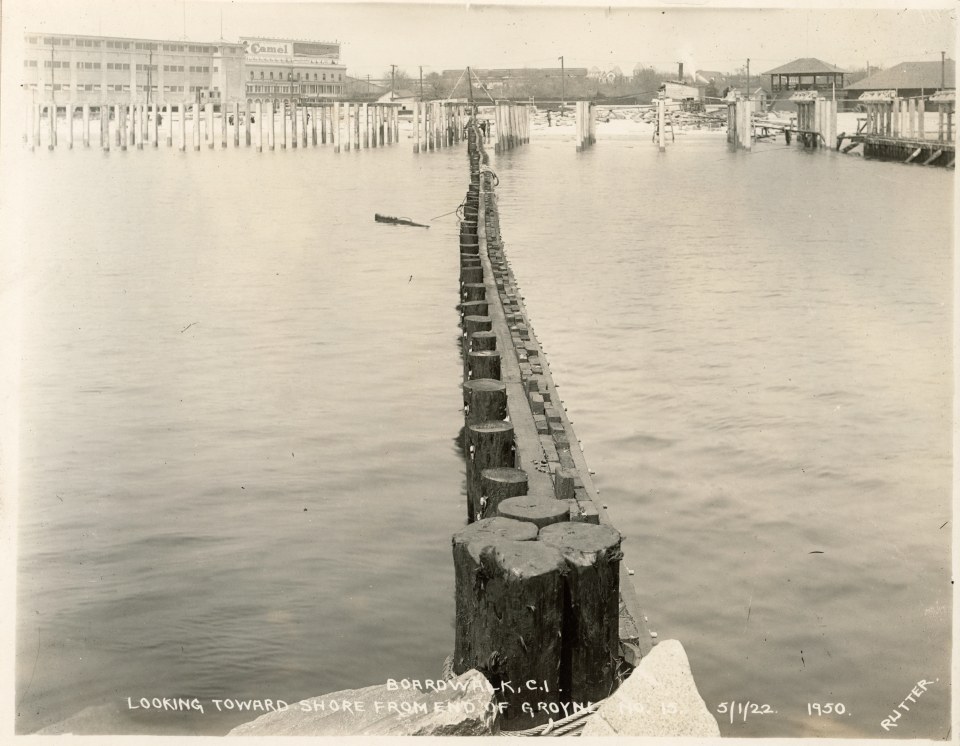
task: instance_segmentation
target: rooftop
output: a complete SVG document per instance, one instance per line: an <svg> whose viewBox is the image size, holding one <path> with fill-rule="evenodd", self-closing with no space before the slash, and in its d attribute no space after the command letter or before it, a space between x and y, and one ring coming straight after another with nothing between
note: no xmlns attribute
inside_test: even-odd
<svg viewBox="0 0 960 746"><path fill-rule="evenodd" d="M800 58L788 63L762 73L764 75L785 75L840 74L849 72L815 58L808 57L806 58Z"/></svg>
<svg viewBox="0 0 960 746"><path fill-rule="evenodd" d="M940 61L910 61L897 64L854 83L845 86L845 90L867 90L912 89L928 88L932 90L941 88L941 75L942 69ZM946 62L945 73L945 88L955 88L955 61L948 58Z"/></svg>

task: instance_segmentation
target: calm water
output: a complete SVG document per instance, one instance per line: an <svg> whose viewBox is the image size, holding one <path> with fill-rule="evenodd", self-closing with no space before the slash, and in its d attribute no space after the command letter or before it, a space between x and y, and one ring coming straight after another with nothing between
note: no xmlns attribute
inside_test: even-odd
<svg viewBox="0 0 960 746"><path fill-rule="evenodd" d="M435 678L453 643L450 535L462 522L462 463L453 443L461 423L456 339L457 227L448 216L426 231L377 225L374 211L426 220L456 207L466 187L463 149L416 157L402 145L348 155L322 150L264 152L25 153L20 199L24 275L17 726L24 733L73 717L77 732L221 733L250 715L130 712L126 697L297 698L401 677ZM948 729L950 616L950 518L951 336L950 173L768 147L751 155L728 153L722 138L682 138L662 157L644 138L607 140L578 156L571 141L542 141L496 159L506 247L602 495L627 540L626 557L654 629L685 644L700 690L713 712L725 701L768 703L778 713L720 725L726 735L885 735L879 724L921 678L934 683L890 735L943 738ZM809 718L806 703L843 702L848 715Z"/></svg>

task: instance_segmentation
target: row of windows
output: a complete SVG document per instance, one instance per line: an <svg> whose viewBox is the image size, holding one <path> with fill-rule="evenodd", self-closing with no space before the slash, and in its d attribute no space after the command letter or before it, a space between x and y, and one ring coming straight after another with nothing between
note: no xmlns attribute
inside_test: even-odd
<svg viewBox="0 0 960 746"><path fill-rule="evenodd" d="M189 72L194 73L209 73L210 71L209 66L189 66Z"/></svg>
<svg viewBox="0 0 960 746"><path fill-rule="evenodd" d="M161 48L165 51L186 52L200 54L206 54L217 53L219 48L215 45L160 44L153 42L134 42L134 49L148 51L156 51ZM74 44L79 47L92 47L99 48L102 40L90 39L78 39L54 37L45 37L41 39L35 36L27 36L27 42L34 45L39 43L52 46L70 46ZM117 49L130 49L130 42L123 41L108 40L104 42L106 48ZM225 47L224 52L237 55L241 50L233 47Z"/></svg>
<svg viewBox="0 0 960 746"><path fill-rule="evenodd" d="M301 72L295 72L293 79L300 81L301 79ZM259 77L260 81L265 79L265 73L261 69ZM277 80L283 80L283 72L277 72ZM250 71L250 80L255 80L255 75L254 71ZM313 73L313 80L316 81L320 79L317 73ZM269 72L269 80L274 80L274 72ZM303 80L309 80L309 73L304 73ZM327 79L326 73L322 73L322 80L326 81ZM338 74L336 80L342 80L342 74ZM333 72L331 74L330 80L334 80Z"/></svg>
<svg viewBox="0 0 960 746"><path fill-rule="evenodd" d="M247 94L258 93L315 93L336 93L340 92L341 87L334 85L305 85L298 87L293 87L286 85L272 85L248 84L246 88Z"/></svg>
<svg viewBox="0 0 960 746"><path fill-rule="evenodd" d="M112 63L109 62L105 64L107 70L129 70L130 68L129 63Z"/></svg>
<svg viewBox="0 0 960 746"><path fill-rule="evenodd" d="M136 64L136 71L157 71L158 67L157 65L141 64Z"/></svg>

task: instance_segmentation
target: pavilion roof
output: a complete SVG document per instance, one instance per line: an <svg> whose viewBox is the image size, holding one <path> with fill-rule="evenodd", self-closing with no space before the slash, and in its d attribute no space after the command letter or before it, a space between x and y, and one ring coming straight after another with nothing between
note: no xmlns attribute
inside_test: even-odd
<svg viewBox="0 0 960 746"><path fill-rule="evenodd" d="M762 73L764 75L835 74L847 73L849 71L844 70L815 58L809 57L798 59Z"/></svg>

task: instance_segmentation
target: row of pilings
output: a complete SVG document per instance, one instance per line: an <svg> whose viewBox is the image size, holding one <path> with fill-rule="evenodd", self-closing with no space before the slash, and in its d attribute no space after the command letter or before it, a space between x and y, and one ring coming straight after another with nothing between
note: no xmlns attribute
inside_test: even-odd
<svg viewBox="0 0 960 746"><path fill-rule="evenodd" d="M494 125L496 129L497 139L495 146L495 153L501 153L529 142L530 126L530 106L524 104L506 103L496 103L493 107Z"/></svg>
<svg viewBox="0 0 960 746"><path fill-rule="evenodd" d="M413 103L413 153L426 152L452 146L461 142L466 123L472 106L455 102L437 101L417 102Z"/></svg>
<svg viewBox="0 0 960 746"><path fill-rule="evenodd" d="M56 107L48 102L29 107L25 139L31 149L44 147L53 150L61 143L73 149L80 128L79 141L85 148L95 144L104 150L168 146L182 150L221 147L255 147L257 151L331 145L337 152L379 147L399 142L399 104L338 102L310 105L267 100L216 106L212 103L187 102L155 104L71 105ZM64 133L59 132L57 109L65 108Z"/></svg>
<svg viewBox="0 0 960 746"><path fill-rule="evenodd" d="M460 310L464 364L463 401L467 496L467 526L452 536L457 595L453 673L479 669L497 690L504 710L499 720L502 730L519 730L543 724L607 698L617 686L620 669L620 533L600 520L586 492L570 451L570 434L554 397L555 387L541 364L538 345L525 322L515 281L504 256L495 191L497 176L490 170L480 130L473 120L467 127L470 180L460 227Z"/></svg>

